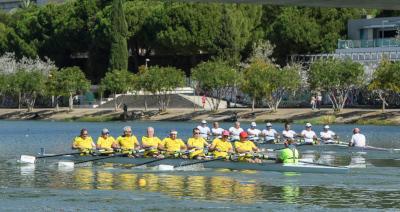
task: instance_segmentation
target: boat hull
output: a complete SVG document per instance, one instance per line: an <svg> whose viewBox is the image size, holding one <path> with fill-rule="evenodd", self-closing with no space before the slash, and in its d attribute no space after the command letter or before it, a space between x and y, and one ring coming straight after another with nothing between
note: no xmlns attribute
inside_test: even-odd
<svg viewBox="0 0 400 212"><path fill-rule="evenodd" d="M315 173L331 173L344 174L349 172L349 168L345 167L337 167L320 165L316 165L304 163L299 162L298 164L280 164L273 161L266 161L259 164L243 162L216 160L218 161L214 161L203 163L198 163L206 168L221 169L244 170L270 171L285 172ZM140 164L154 160L154 158L139 158L117 157L113 157L97 161L98 162L108 163L125 164ZM168 165L178 167L186 164L190 164L196 162L200 162L200 160L178 159L165 159L147 165L149 166ZM62 159L77 162L98 158L100 156L71 156L67 157L63 157Z"/></svg>

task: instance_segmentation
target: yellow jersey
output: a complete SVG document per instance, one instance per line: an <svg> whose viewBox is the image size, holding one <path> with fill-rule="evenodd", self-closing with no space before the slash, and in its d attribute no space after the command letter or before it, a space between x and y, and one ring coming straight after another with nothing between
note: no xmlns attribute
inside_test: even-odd
<svg viewBox="0 0 400 212"><path fill-rule="evenodd" d="M161 141L158 137L154 137L148 138L150 137L143 136L142 139L142 144L154 148L154 149L147 150L144 152L144 156L146 157L151 156L157 154L158 154L158 146L161 145L162 142Z"/></svg>
<svg viewBox="0 0 400 212"><path fill-rule="evenodd" d="M204 148L207 143L204 138L200 137L198 138L189 138L188 142L188 146L192 146L193 147L201 149L199 150L195 150L195 151L190 153L189 157L191 158L199 156L205 156L204 152Z"/></svg>
<svg viewBox="0 0 400 212"><path fill-rule="evenodd" d="M98 148L103 149L110 149L112 148L112 144L116 141L115 140L112 136L107 136L109 137L105 138L101 136L97 139L97 144Z"/></svg>
<svg viewBox="0 0 400 212"><path fill-rule="evenodd" d="M78 136L76 137L75 138L73 142L73 146L74 146L80 149L92 149L93 147L93 141L92 137L89 136L84 139L82 137Z"/></svg>
<svg viewBox="0 0 400 212"><path fill-rule="evenodd" d="M167 137L168 138L163 139L162 144L168 153L169 152L175 152L180 151L182 147L187 147L181 139L177 139L173 140L171 138Z"/></svg>
<svg viewBox="0 0 400 212"><path fill-rule="evenodd" d="M138 146L139 146L138 140L137 140L136 136L133 135L129 137L121 136L120 135L117 139L117 143L118 143L121 149L134 149Z"/></svg>
<svg viewBox="0 0 400 212"><path fill-rule="evenodd" d="M247 151L245 152L249 151L247 152L253 151L253 148L256 148L255 144L251 141L243 141L245 142L240 141L236 141L235 143L235 147L236 151L240 148L243 151Z"/></svg>
<svg viewBox="0 0 400 212"><path fill-rule="evenodd" d="M219 157L224 157L228 156L228 152L231 148L233 150L232 144L228 141L224 141L218 138L217 138L213 140L212 145L213 147L214 145L215 149L213 152L214 156L214 157L218 158ZM215 150L218 149L221 151L219 151Z"/></svg>

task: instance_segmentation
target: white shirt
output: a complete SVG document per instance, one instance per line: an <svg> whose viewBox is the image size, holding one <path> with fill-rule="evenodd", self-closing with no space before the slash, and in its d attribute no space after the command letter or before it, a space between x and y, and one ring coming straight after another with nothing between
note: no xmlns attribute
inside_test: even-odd
<svg viewBox="0 0 400 212"><path fill-rule="evenodd" d="M353 135L350 142L352 146L353 143L355 147L365 147L366 145L366 139L364 135L359 133L355 134L353 134Z"/></svg>
<svg viewBox="0 0 400 212"><path fill-rule="evenodd" d="M314 131L310 130L311 131L303 130L301 133L301 134L304 138L305 143L313 143L314 141L314 139L312 138L316 137L316 133Z"/></svg>
<svg viewBox="0 0 400 212"><path fill-rule="evenodd" d="M296 135L296 132L292 130L288 130L287 132L287 130L283 130L282 133L283 137L286 138L292 138L293 140L295 133Z"/></svg>
<svg viewBox="0 0 400 212"><path fill-rule="evenodd" d="M262 133L265 137L266 142L267 141L276 139L275 138L276 133L277 135L277 131L273 129L269 129L271 130L264 129L262 132Z"/></svg>
<svg viewBox="0 0 400 212"><path fill-rule="evenodd" d="M261 132L259 129L253 129L249 128L248 127L247 132L250 138L251 136L254 137L258 137Z"/></svg>
<svg viewBox="0 0 400 212"><path fill-rule="evenodd" d="M324 139L321 140L325 143L329 143L334 142L333 139L333 138L336 134L333 131L329 130L325 132L325 131L320 132L320 137Z"/></svg>
<svg viewBox="0 0 400 212"><path fill-rule="evenodd" d="M244 131L242 128L238 128L238 129L234 127L230 127L229 130L230 134L232 135L232 139L237 139L238 141L239 137L239 134Z"/></svg>
<svg viewBox="0 0 400 212"><path fill-rule="evenodd" d="M197 130L198 128L200 132L200 136L204 138L207 138L209 133L211 132L209 127L207 126L203 127L199 125L198 127L197 125Z"/></svg>
<svg viewBox="0 0 400 212"><path fill-rule="evenodd" d="M225 130L222 128L213 128L211 129L212 135L215 135L219 137L217 138L221 138L222 132Z"/></svg>

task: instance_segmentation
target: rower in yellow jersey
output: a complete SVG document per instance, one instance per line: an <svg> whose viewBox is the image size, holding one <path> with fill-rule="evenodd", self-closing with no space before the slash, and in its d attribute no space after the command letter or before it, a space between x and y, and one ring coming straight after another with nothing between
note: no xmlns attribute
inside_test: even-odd
<svg viewBox="0 0 400 212"><path fill-rule="evenodd" d="M196 150L188 155L190 159L196 158L194 159L202 159L206 156L204 152L204 147L208 147L210 146L202 136L200 136L200 131L198 128L194 128L193 131L193 137L188 139L187 146L189 150Z"/></svg>
<svg viewBox="0 0 400 212"><path fill-rule="evenodd" d="M154 128L152 127L148 127L147 130L147 135L142 137L142 146L145 150L146 149L144 153L144 157L155 157L162 158L163 156L164 155L160 155L160 153L159 149L161 144L161 140L158 137L154 136Z"/></svg>
<svg viewBox="0 0 400 212"><path fill-rule="evenodd" d="M239 136L240 137L240 141L236 141L235 144L235 148L237 153L241 154L245 154L244 156L240 157L239 156L239 160L248 161L246 162L255 163L260 163L262 162L260 159L256 158L253 159L253 154L254 152L258 152L259 150L256 146L252 141L247 140L248 135L247 132L241 132Z"/></svg>
<svg viewBox="0 0 400 212"><path fill-rule="evenodd" d="M89 136L88 131L87 129L83 128L80 132L80 136L75 137L73 141L72 147L73 149L77 149L81 152L87 154L89 153L96 147L93 141L92 137Z"/></svg>
<svg viewBox="0 0 400 212"><path fill-rule="evenodd" d="M101 137L100 135L97 140L97 146L96 144L97 149L102 150L109 152L112 152L113 150L113 148L112 147L115 142L115 139L111 136L110 135L109 130L106 128L104 128L101 133Z"/></svg>
<svg viewBox="0 0 400 212"><path fill-rule="evenodd" d="M166 151L166 156L172 156L177 157L181 156L183 158L187 158L187 156L185 155L180 155L179 153L182 151L186 150L187 148L183 141L181 139L177 138L177 131L175 130L171 130L170 132L170 136L162 140L162 144L160 146L162 150Z"/></svg>
<svg viewBox="0 0 400 212"><path fill-rule="evenodd" d="M113 146L115 148L120 148L122 149L122 153L131 153L133 150L141 148L136 137L132 133L131 127L129 126L127 126L123 128L123 135L119 136ZM131 157L134 155L130 154L128 155Z"/></svg>
<svg viewBox="0 0 400 212"><path fill-rule="evenodd" d="M214 139L211 145L210 150L211 151L213 151L214 158L218 158L222 157L224 158L228 156L228 154L233 153L233 149L232 145L229 141L229 135L230 135L229 131L225 130L222 133L222 138L218 138Z"/></svg>

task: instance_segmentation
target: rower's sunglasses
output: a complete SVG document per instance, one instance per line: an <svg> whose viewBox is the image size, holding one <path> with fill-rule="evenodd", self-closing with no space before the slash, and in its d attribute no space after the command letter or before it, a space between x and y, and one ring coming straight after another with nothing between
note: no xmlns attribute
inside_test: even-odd
<svg viewBox="0 0 400 212"><path fill-rule="evenodd" d="M199 132L195 132L192 134L201 134Z"/></svg>
<svg viewBox="0 0 400 212"><path fill-rule="evenodd" d="M81 135L86 136L89 134L86 133Z"/></svg>

